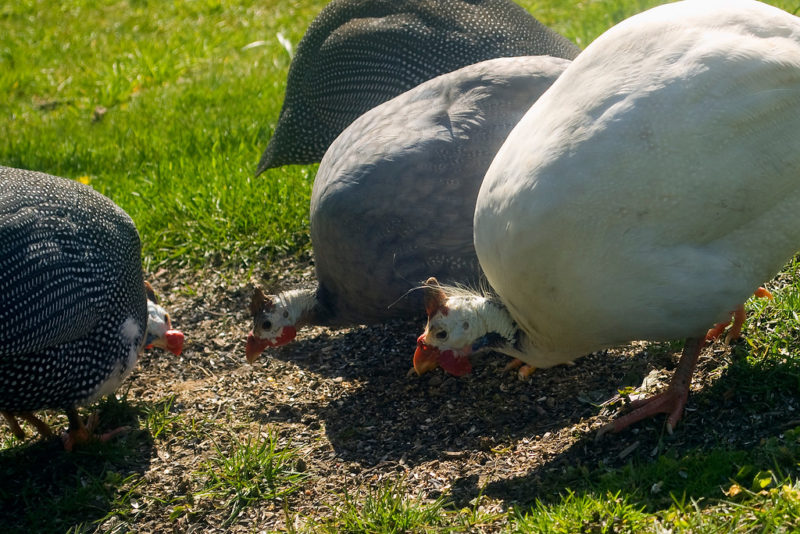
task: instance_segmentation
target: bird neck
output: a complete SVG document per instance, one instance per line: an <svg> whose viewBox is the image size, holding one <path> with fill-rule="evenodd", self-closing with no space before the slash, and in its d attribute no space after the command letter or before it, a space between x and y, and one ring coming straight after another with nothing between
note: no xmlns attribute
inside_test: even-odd
<svg viewBox="0 0 800 534"><path fill-rule="evenodd" d="M475 300L475 309L479 331L484 333L473 345L473 350L486 349L508 354L517 351L516 347L520 331L505 307L500 304L484 298L480 298Z"/></svg>
<svg viewBox="0 0 800 534"><path fill-rule="evenodd" d="M318 324L317 319L317 301L315 291L310 289L296 289L279 293L279 297L289 314L289 319L291 323L298 327L309 325Z"/></svg>

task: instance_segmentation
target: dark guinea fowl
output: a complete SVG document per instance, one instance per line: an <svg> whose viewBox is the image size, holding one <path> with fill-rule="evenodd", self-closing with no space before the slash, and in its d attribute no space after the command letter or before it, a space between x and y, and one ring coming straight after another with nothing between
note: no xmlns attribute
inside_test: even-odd
<svg viewBox="0 0 800 534"><path fill-rule="evenodd" d="M313 187L310 210L311 235L318 283L317 289L296 290L268 296L257 290L250 310L255 317L253 331L248 338L247 355L252 362L264 348L290 342L298 328L307 324L334 326L377 323L393 317L413 317L421 312L422 292L407 293L432 273L448 282L477 283L481 275L472 239L472 215L480 183L494 155L518 120L567 66L570 61L546 56L492 59L430 80L362 115L339 136L322 159Z"/></svg>
<svg viewBox="0 0 800 534"><path fill-rule="evenodd" d="M681 419L694 369L705 338L721 334L720 326L736 311L732 333L735 337L743 319L741 305L759 286L779 272L800 246L800 19L774 7L750 0L690 0L660 6L624 21L593 41L534 105L508 137L487 172L475 206L474 246L488 281L523 336L515 342L522 360L535 367L547 367L633 340L688 340L668 390L637 404L636 410L608 425L616 432L655 413L666 413L669 430ZM466 323L449 301L447 308L433 313L417 350L462 353L485 333L462 334Z"/></svg>
<svg viewBox="0 0 800 534"><path fill-rule="evenodd" d="M332 0L309 26L290 65L283 105L272 137L259 162L257 174L277 166L319 162L334 139L354 120L368 110L436 76L492 58L534 55L544 55L572 59L580 50L571 42L540 23L521 7L509 0Z"/></svg>
<svg viewBox="0 0 800 534"><path fill-rule="evenodd" d="M50 429L31 412L54 407L67 412L71 424L66 446L89 439L90 432L77 414L76 407L113 393L131 371L145 346L158 346L180 354L184 335L172 329L167 313L156 302L149 301L141 267L139 236L130 217L109 199L80 183L42 173L0 166L0 409L18 438L25 437L13 416L18 416L32 423L46 436Z"/></svg>

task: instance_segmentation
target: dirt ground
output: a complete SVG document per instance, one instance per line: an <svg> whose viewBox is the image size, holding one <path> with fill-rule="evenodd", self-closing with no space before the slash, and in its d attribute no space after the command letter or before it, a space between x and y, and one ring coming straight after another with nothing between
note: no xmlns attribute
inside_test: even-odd
<svg viewBox="0 0 800 534"><path fill-rule="evenodd" d="M149 440L140 469L146 482L138 488L134 519L137 532L247 532L285 528L287 519L299 527L307 517L323 517L344 493L403 476L409 490L430 499L446 493L458 507L471 506L479 496L484 511L502 511L513 505L550 497L587 472L623 465L635 458L647 462L666 452L676 455L702 445L745 448L798 424L798 398L778 392L768 400L737 389L727 377L733 351L722 343L706 348L701 356L685 416L672 436L666 434L662 416L645 422L625 432L596 439L597 430L624 407L622 402L603 406L621 387L639 387L645 379L656 389L666 385L679 356L678 346L640 343L587 356L572 365L537 371L526 381L503 369L509 358L495 354L473 359L473 374L456 379L437 370L421 377L408 374L416 341L425 319L338 330L316 329L300 331L297 341L279 349L268 349L255 365L245 363L244 340L251 326L247 308L254 281L271 291L313 284L313 268L307 263L282 265L280 278L263 273L157 272L150 277L175 323L186 335L186 346L180 358L161 351L148 352L123 388L131 401L159 403L175 395L171 413L197 423L198 431L189 438L185 432L166 433L164 438ZM248 508L229 529L221 526L229 510L214 510L214 502L193 502L195 513L174 513L175 497L199 491L202 482L196 474L218 447L271 429L277 431L282 442L300 449L308 479L300 491L289 496L285 509L279 502L263 502ZM117 519L112 517L100 529L113 530Z"/></svg>

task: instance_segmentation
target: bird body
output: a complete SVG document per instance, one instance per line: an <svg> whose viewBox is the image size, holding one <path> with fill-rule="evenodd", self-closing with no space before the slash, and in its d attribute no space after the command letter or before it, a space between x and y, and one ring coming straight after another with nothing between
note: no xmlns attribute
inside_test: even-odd
<svg viewBox="0 0 800 534"><path fill-rule="evenodd" d="M417 315L423 302L420 292L407 293L432 273L448 282L477 283L481 275L472 239L472 216L480 184L492 158L518 120L569 64L567 60L545 56L492 59L437 77L363 114L334 141L321 163L314 182L310 208L311 235L318 283L318 289L268 297L261 295L250 311L255 315L254 337L276 341L285 326L371 324L391 318Z"/></svg>
<svg viewBox="0 0 800 534"><path fill-rule="evenodd" d="M259 163L257 174L269 168L285 165L319 162L334 139L355 119L368 110L436 76L491 58L536 55L548 55L569 59L575 58L579 50L574 44L540 23L522 8L509 0L332 0L310 25L300 44L290 66L284 103L273 135Z"/></svg>
<svg viewBox="0 0 800 534"><path fill-rule="evenodd" d="M800 247L800 40L800 19L754 0L686 0L651 9L613 27L588 46L514 128L487 171L476 202L474 229L475 250L488 281L520 333L501 342L532 367L547 367L633 340L688 339L668 391L642 402L638 409L613 423L614 431L660 411L669 413L669 429L680 419L695 365L709 328L726 320L765 281L774 276ZM448 349L462 358L487 332L465 321L441 294L429 308L429 324L418 342L415 367Z"/></svg>
<svg viewBox="0 0 800 534"><path fill-rule="evenodd" d="M169 318L158 333L148 338L148 301L141 266L139 237L133 222L127 214L107 198L82 184L42 173L0 166L0 412L19 413L51 408L73 410L75 406L88 403L113 392L131 372L144 345L164 337L169 329ZM166 312L154 308L152 313L163 316Z"/></svg>
<svg viewBox="0 0 800 534"><path fill-rule="evenodd" d="M528 363L563 360L636 339L661 340L695 336L725 318L764 281L775 275L800 246L800 141L795 133L800 129L800 19L755 1L715 2L689 0L653 9L623 22L594 41L518 124L496 156L482 185L475 212L475 248L490 283L534 346Z"/></svg>

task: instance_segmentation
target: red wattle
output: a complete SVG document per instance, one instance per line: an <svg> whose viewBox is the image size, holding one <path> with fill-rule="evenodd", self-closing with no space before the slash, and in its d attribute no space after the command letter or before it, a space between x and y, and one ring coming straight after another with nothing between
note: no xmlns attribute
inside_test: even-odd
<svg viewBox="0 0 800 534"><path fill-rule="evenodd" d="M274 347L281 346L286 344L293 340L296 336L296 328L293 326L285 326L282 330L280 335L276 338L275 342L269 342L269 346Z"/></svg>
<svg viewBox="0 0 800 534"><path fill-rule="evenodd" d="M440 367L450 374L459 377L470 373L472 369L471 367L471 363L468 356L457 354L452 350L447 350L440 353L438 362Z"/></svg>
<svg viewBox="0 0 800 534"><path fill-rule="evenodd" d="M169 330L165 333L167 349L175 355L178 356L181 354L184 342L184 335L181 331L177 330Z"/></svg>

